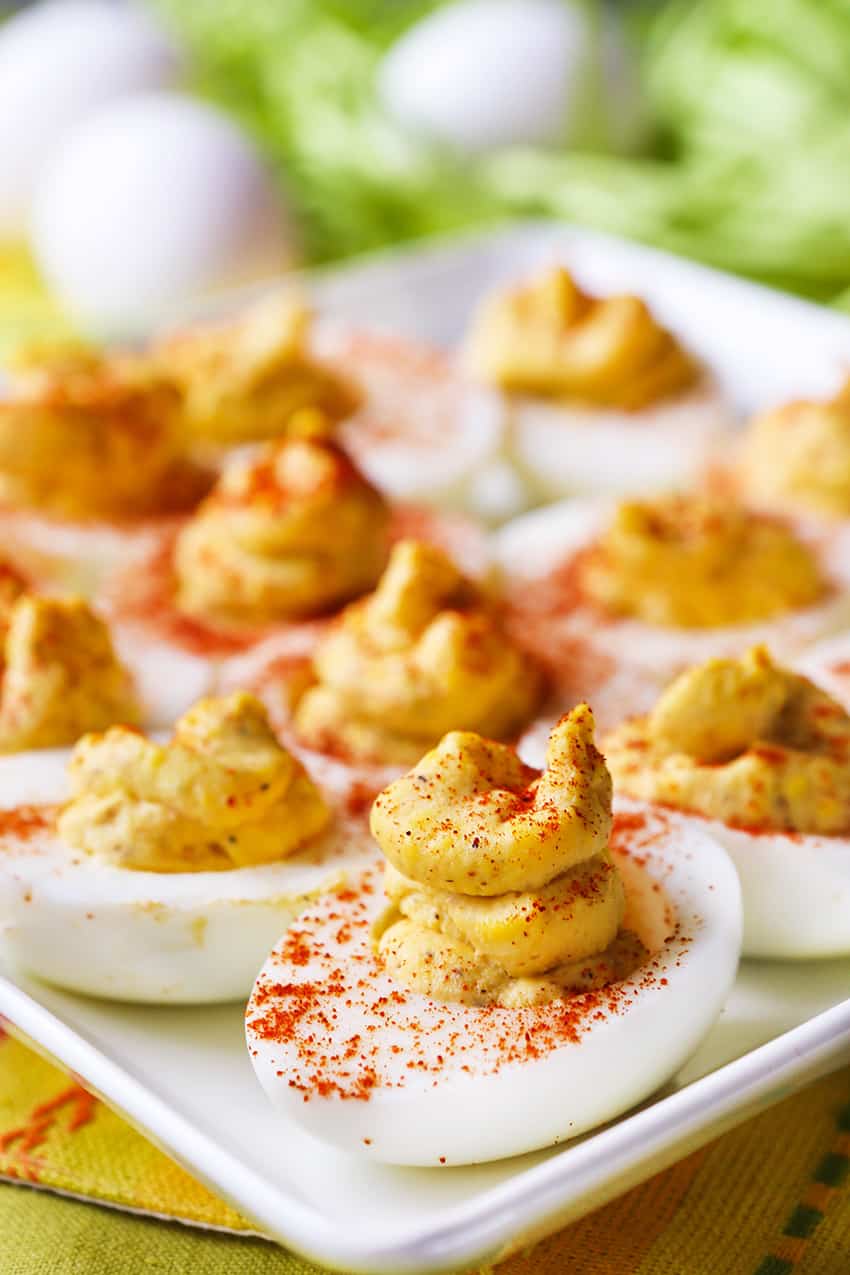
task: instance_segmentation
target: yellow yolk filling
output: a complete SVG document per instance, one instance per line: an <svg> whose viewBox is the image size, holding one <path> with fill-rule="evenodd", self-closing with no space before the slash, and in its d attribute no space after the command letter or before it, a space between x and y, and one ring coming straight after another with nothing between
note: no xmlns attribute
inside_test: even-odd
<svg viewBox="0 0 850 1275"><path fill-rule="evenodd" d="M622 978L639 964L645 954L636 936L620 930L625 904L621 877L607 850L611 821L611 782L603 760L593 745L593 714L582 704L553 728L543 773L522 765L511 748L466 732L451 732L408 774L389 786L373 803L371 830L387 859L386 884L390 907L376 930L377 953L390 974L416 990L436 998L474 1004L531 1005Z"/></svg>
<svg viewBox="0 0 850 1275"><path fill-rule="evenodd" d="M755 647L739 660L715 659L681 674L666 690L650 714L623 724L604 741L606 758L617 789L640 800L665 804L732 824L757 829L838 835L850 830L850 717L828 694L803 677L774 664L764 647Z"/></svg>
<svg viewBox="0 0 850 1275"><path fill-rule="evenodd" d="M827 588L814 555L784 524L749 511L694 498L671 497L649 502L622 504L609 527L580 562L580 588L589 599L613 615L633 617L650 624L683 628L710 628L765 620L818 602Z"/></svg>
<svg viewBox="0 0 850 1275"><path fill-rule="evenodd" d="M670 332L660 326L644 302L631 295L596 298L584 292L566 269L556 268L532 282L489 298L479 309L468 340L467 359L473 374L506 390L559 399L575 399L604 407L637 410L690 389L700 378L699 368Z"/></svg>
<svg viewBox="0 0 850 1275"><path fill-rule="evenodd" d="M193 506L210 487L210 476L185 460L179 414L179 397L174 387L142 359L128 356L102 357L86 351L50 355L17 371L13 396L0 401L0 499L10 504L35 508L73 519L114 518L170 513Z"/></svg>
<svg viewBox="0 0 850 1275"><path fill-rule="evenodd" d="M269 446L259 459L229 466L210 497L182 531L175 547L179 608L193 617L236 625L254 625L318 615L374 587L387 558L387 504L338 446L322 436L283 440Z"/></svg>
<svg viewBox="0 0 850 1275"><path fill-rule="evenodd" d="M309 745L369 760L410 764L450 729L474 730L495 738L509 737L527 721L540 697L541 682L534 668L502 631L496 619L447 556L434 546L411 541L398 544L374 595L347 608L336 628L320 645L313 661L318 684L307 691L298 706L295 719L298 733Z"/></svg>
<svg viewBox="0 0 850 1275"><path fill-rule="evenodd" d="M298 761L277 743L261 704L252 695L237 693L226 698L200 700L177 724L172 741L161 747L130 728L115 727L101 735L88 735L76 746L69 769L73 796L59 817L59 834L68 845L126 868L162 872L217 870L274 862L292 855L325 828L331 817L326 801Z"/></svg>
<svg viewBox="0 0 850 1275"><path fill-rule="evenodd" d="M30 583L26 576L10 564L0 560L0 640L5 642L15 605L28 591L30 587Z"/></svg>
<svg viewBox="0 0 850 1275"><path fill-rule="evenodd" d="M45 598L26 595L19 598L10 611L4 649L4 663L0 693L0 752L63 746L75 743L85 731L102 730L118 722L137 722L139 710L129 675L117 660L107 627L82 599Z"/></svg>
<svg viewBox="0 0 850 1275"><path fill-rule="evenodd" d="M751 423L744 438L739 470L745 492L755 503L782 508L792 507L818 514L845 517L850 513L850 384L849 380L831 400L820 402L803 400L790 403L756 417Z"/></svg>
<svg viewBox="0 0 850 1275"><path fill-rule="evenodd" d="M268 439L287 434L302 412L315 410L335 421L348 415L359 405L356 390L308 352L309 312L297 298L289 295L263 303L236 322L198 327L173 335L152 352L154 359L181 390L183 420L190 438L225 445Z"/></svg>

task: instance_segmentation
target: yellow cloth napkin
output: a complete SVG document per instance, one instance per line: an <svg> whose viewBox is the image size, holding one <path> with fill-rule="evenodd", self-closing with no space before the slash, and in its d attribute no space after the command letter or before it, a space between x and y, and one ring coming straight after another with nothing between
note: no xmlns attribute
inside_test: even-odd
<svg viewBox="0 0 850 1275"><path fill-rule="evenodd" d="M499 1267L500 1275L719 1275L842 1275L850 1268L850 1071L848 1067L725 1136L616 1201ZM0 1178L19 1185L37 1186L160 1217L251 1235L251 1226L62 1071L7 1035L0 1040ZM14 1222L33 1264L0 1265L4 1273L48 1270L54 1275L86 1270L144 1270L146 1265L61 1265L61 1254L39 1252L38 1245L52 1234L58 1202L39 1199L23 1206L17 1193L0 1188L0 1253L10 1255L10 1228ZM242 1275L284 1270L291 1275L314 1275L317 1267L258 1241L234 1247L224 1236L215 1245L207 1235L193 1270ZM150 1222L141 1248L162 1260L161 1270L185 1268L166 1265L172 1245L186 1252L186 1234ZM114 1244L126 1259L126 1242L111 1238L123 1223L104 1211L85 1231L97 1246ZM55 1231L57 1245L76 1220L74 1216Z"/></svg>

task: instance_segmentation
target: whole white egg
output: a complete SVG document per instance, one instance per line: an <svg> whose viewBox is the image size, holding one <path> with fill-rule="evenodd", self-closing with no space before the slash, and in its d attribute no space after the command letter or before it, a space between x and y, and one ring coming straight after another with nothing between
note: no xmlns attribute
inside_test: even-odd
<svg viewBox="0 0 850 1275"><path fill-rule="evenodd" d="M293 262L293 235L281 200L254 144L232 120L210 106L176 94L142 94L108 107L88 119L71 135L45 173L36 194L31 225L33 252L47 282L80 325L101 336L133 334L164 317L169 310L205 294L276 274Z"/></svg>
<svg viewBox="0 0 850 1275"><path fill-rule="evenodd" d="M741 943L741 890L724 850L700 829L660 813L641 814L623 802L624 819L612 838L612 852L623 876L631 925L649 950L647 960L628 979L596 993L581 993L529 1008L478 1007L433 1000L394 981L375 957L370 928L386 905L378 865L349 880L345 897L328 895L300 913L297 929L283 936L260 972L246 1012L246 1041L257 1077L277 1111L316 1137L343 1150L390 1164L428 1166L480 1163L563 1142L621 1114L662 1086L693 1052L719 1013L734 980Z"/></svg>
<svg viewBox="0 0 850 1275"><path fill-rule="evenodd" d="M581 145L602 140L623 149L634 143L642 127L635 73L618 28L609 17L597 19L584 4L561 0L458 0L415 23L388 51L379 70L378 93L387 113L402 126L433 141L473 154L508 145Z"/></svg>
<svg viewBox="0 0 850 1275"><path fill-rule="evenodd" d="M119 96L175 85L181 74L181 59L166 35L145 12L135 6L107 0L48 0L11 17L0 29L0 237L15 235L25 227L35 188L43 169L66 135L87 115Z"/></svg>

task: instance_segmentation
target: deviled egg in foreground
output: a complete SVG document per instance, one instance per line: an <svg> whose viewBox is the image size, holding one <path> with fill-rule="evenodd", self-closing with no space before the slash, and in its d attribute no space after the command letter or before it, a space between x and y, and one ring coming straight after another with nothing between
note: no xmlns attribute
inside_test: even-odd
<svg viewBox="0 0 850 1275"><path fill-rule="evenodd" d="M511 748L467 732L453 732L376 799L371 829L387 860L382 891L380 866L371 867L351 888L307 910L277 945L256 982L246 1014L248 1048L259 1079L273 1104L311 1133L346 1150L400 1165L462 1164L496 1159L565 1140L619 1114L663 1084L687 1058L716 1017L734 979L740 943L740 896L734 872L723 851L702 832L662 816L612 818L610 776L593 743L593 715L582 705L554 727L543 774L523 765Z"/></svg>
<svg viewBox="0 0 850 1275"><path fill-rule="evenodd" d="M260 704L248 695L202 701L180 720L170 741L160 746L125 726L83 738L71 754L23 755L0 761L0 949L16 965L54 984L96 996L154 1003L199 1003L239 999L248 993L262 958L287 923L312 899L375 856L365 825L319 788L296 759L278 744Z"/></svg>
<svg viewBox="0 0 850 1275"><path fill-rule="evenodd" d="M556 688L554 714L583 694L592 695L603 728L649 708L664 685L682 669L712 656L736 655L758 642L766 642L783 658L793 657L809 643L850 623L849 572L831 535L743 507L696 495L665 497L613 506L601 503L564 503L529 514L502 529L495 538L495 555L504 575L511 624L547 670ZM535 761L542 747L542 731L537 734L537 752L528 758Z"/></svg>
<svg viewBox="0 0 850 1275"><path fill-rule="evenodd" d="M649 714L624 724L602 742L616 791L650 805L685 812L691 828L704 830L727 849L739 873L743 893L745 954L766 957L823 957L850 953L850 716L828 694L803 677L774 663L765 648L756 647L737 660L716 659L685 672L666 690Z"/></svg>
<svg viewBox="0 0 850 1275"><path fill-rule="evenodd" d="M566 269L557 265L539 277L486 298L475 316L466 342L465 361L475 379L506 394L510 412L511 452L519 470L529 478L540 498L549 499L575 494L635 495L688 484L699 477L708 459L727 436L731 413L710 373L659 323L643 300L631 295L596 297L585 292Z"/></svg>

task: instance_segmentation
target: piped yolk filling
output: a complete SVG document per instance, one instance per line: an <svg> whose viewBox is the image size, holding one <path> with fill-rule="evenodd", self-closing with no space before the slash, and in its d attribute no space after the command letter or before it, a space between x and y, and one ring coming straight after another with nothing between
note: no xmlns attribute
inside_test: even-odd
<svg viewBox="0 0 850 1275"><path fill-rule="evenodd" d="M621 505L607 530L580 561L579 586L583 595L602 610L615 616L632 617L649 624L682 628L711 628L766 620L821 601L828 588L814 554L781 522L735 507L694 498L672 497L650 502L634 502Z"/></svg>
<svg viewBox="0 0 850 1275"><path fill-rule="evenodd" d="M85 731L102 730L116 722L133 723L139 719L139 708L129 674L117 660L106 624L79 598L60 599L23 594L9 611L0 688L0 752L73 745Z"/></svg>
<svg viewBox="0 0 850 1275"><path fill-rule="evenodd" d="M560 722L551 735L546 768L541 774L523 765L510 748L469 733L452 732L411 771L386 789L372 806L372 832L388 859L386 888L391 905L375 932L377 954L389 972L406 985L434 998L473 1004L529 1005L624 978L647 957L636 935L621 928L625 905L622 879L607 849L611 823L611 781L594 743L591 710L581 705Z"/></svg>
<svg viewBox="0 0 850 1275"><path fill-rule="evenodd" d="M0 563L0 753L73 745L85 731L104 729L117 722L132 723L138 720L139 708L130 676L116 658L107 624L93 612L83 599L40 596L30 592L30 582L10 564Z"/></svg>
<svg viewBox="0 0 850 1275"><path fill-rule="evenodd" d="M756 503L781 509L791 507L821 515L845 518L850 512L850 383L849 379L832 399L824 401L798 400L757 416L750 424L744 437L738 471L747 495Z"/></svg>
<svg viewBox="0 0 850 1275"><path fill-rule="evenodd" d="M495 616L442 550L418 541L399 542L375 593L362 602L351 605L319 647L313 661L318 684L308 690L298 705L295 724L300 736L308 745L364 760L411 764L453 727L472 730L497 738L511 737L529 718L541 694L541 680L535 669L500 628Z"/></svg>
<svg viewBox="0 0 850 1275"><path fill-rule="evenodd" d="M374 586L387 559L388 510L384 500L359 472L343 451L327 437L292 438L271 445L259 459L229 467L204 505L182 531L176 544L174 562L178 585L178 605L187 615L214 623L252 626L319 615Z"/></svg>
<svg viewBox="0 0 850 1275"><path fill-rule="evenodd" d="M635 411L682 393L695 385L702 376L697 365L672 334L658 323L645 303L635 296L594 297L582 290L565 268L555 268L535 281L486 299L475 318L467 346L467 360L474 375L509 391Z"/></svg>
<svg viewBox="0 0 850 1275"><path fill-rule="evenodd" d="M13 374L13 394L0 403L0 496L7 504L32 508L76 520L101 519L114 520L179 512L194 506L211 487L212 475L188 460L179 415L179 393L143 356L105 355L79 350L45 352Z"/></svg>
<svg viewBox="0 0 850 1275"><path fill-rule="evenodd" d="M181 419L190 438L217 445L231 445L288 435L305 412L319 412L335 423L356 409L360 397L354 387L312 356L309 349L310 314L298 297L288 294L260 304L236 322L202 325L174 334L154 348L150 357L179 388L181 395Z"/></svg>
<svg viewBox="0 0 850 1275"><path fill-rule="evenodd" d="M201 700L177 723L173 740L163 747L126 728L116 727L101 735L87 735L75 748L69 769L73 796L59 817L59 834L67 845L125 868L161 872L221 870L273 862L288 857L317 836L330 823L330 811L322 795L297 760L277 743L261 704L250 695L238 693L226 698Z"/></svg>
<svg viewBox="0 0 850 1275"><path fill-rule="evenodd" d="M623 724L604 741L605 756L618 790L640 800L663 804L750 829L830 835L846 834L850 828L850 717L836 701L804 677L774 664L765 648L757 646L739 660L712 660L683 674L670 685L649 715Z"/></svg>

